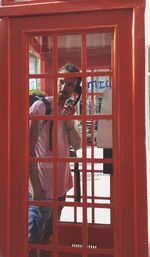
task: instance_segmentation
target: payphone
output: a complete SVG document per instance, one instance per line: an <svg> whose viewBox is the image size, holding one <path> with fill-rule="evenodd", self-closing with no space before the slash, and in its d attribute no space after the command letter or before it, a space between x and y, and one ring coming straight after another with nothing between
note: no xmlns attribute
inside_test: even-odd
<svg viewBox="0 0 150 257"><path fill-rule="evenodd" d="M147 218L146 185L145 144L144 90L144 36L143 29L144 1L111 1L107 4L103 1L58 1L54 2L50 1L9 1L5 0L0 8L1 21L0 28L2 35L0 42L0 70L3 75L1 80L5 96L2 100L1 116L5 122L0 125L1 134L3 137L0 151L3 158L0 184L2 189L0 197L4 207L0 215L4 232L0 231L0 252L3 257L34 257L125 257L147 257ZM64 78L82 77L82 96L76 107L76 114L70 117L77 125L82 138L82 147L73 155L67 156L59 156L57 136L60 122L69 119L58 113L57 98L58 87L56 82L63 76L59 72L60 67L68 62L75 64L80 72L63 74ZM53 172L54 198L45 200L28 200L28 171L30 162L51 164L54 168ZM33 243L28 243L28 209L30 205L39 206L47 206L53 208L53 232L47 242ZM54 154L50 156L31 157L29 153L29 120L35 120L39 122L42 120L53 121L53 136ZM41 91L54 98L53 112L49 115L29 115L29 92L32 88ZM112 122L112 155L105 157L103 148L97 147L97 133L99 120L108 120ZM73 179L73 187L67 192L66 201L58 202L58 166L63 163L69 163ZM101 103L105 90L112 87L112 113L101 114ZM81 197L80 202L76 200L76 182L74 166L77 162L80 173L80 183ZM61 205L63 208L60 220L58 220L58 209ZM103 171L107 163L114 170ZM77 97L76 93L73 97Z"/></svg>

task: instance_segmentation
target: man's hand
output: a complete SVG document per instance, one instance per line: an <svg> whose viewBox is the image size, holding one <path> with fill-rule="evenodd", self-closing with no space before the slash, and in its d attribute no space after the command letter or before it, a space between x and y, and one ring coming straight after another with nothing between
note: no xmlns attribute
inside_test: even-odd
<svg viewBox="0 0 150 257"><path fill-rule="evenodd" d="M74 105L66 101L65 105L64 103L63 111L63 115L68 116L69 115L73 115L75 113L75 109Z"/></svg>

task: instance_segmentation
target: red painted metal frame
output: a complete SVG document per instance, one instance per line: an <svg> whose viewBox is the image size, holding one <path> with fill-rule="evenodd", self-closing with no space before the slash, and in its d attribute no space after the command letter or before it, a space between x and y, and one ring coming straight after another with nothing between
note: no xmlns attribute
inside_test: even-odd
<svg viewBox="0 0 150 257"><path fill-rule="evenodd" d="M115 33L117 45L116 44L115 70L117 75L114 79L114 84L117 85L113 93L113 97L118 100L114 107L114 113L119 113L114 119L114 137L118 137L117 130L119 131L118 141L114 147L114 152L118 153L121 158L120 164L116 158L113 163L117 169L117 176L114 182L115 189L114 194L114 201L117 202L118 210L115 210L114 219L116 246L115 245L116 257L148 257L147 242L148 242L147 231L146 168L145 143L145 92L144 87L145 83L144 54L144 1L114 1L93 1L77 1L69 2L64 6L57 3L46 4L42 6L37 4L32 10L30 3L28 6L8 7L0 7L0 16L10 16L31 15L49 13L64 12L80 12L93 10L116 9L132 8L130 10L126 10L128 18L123 16L123 12L121 10L115 13L120 16L120 28L128 34L128 47L127 49L122 36L118 38L117 29ZM0 214L1 225L0 236L0 250L2 257L18 257L27 255L27 250L25 241L27 233L26 229L27 213L26 199L27 195L27 163L24 157L28 155L27 149L28 145L27 139L28 137L28 122L24 117L28 116L27 100L28 96L25 86L20 87L20 84L25 85L28 78L23 76L23 67L18 63L14 67L14 60L20 60L21 65L26 62L22 53L22 39L21 35L24 29L29 30L32 23L32 17L27 19L24 26L24 19L9 19L5 18L0 21L0 31L3 36L0 41L0 65L2 96L0 114L1 119L0 128L1 141L0 154L1 162L0 201L2 206ZM92 19L87 18L86 27L91 27ZM113 12L108 11L111 19L115 22L115 18ZM24 124L26 131L22 132L20 129L20 124ZM123 66L119 67L120 60L123 60ZM42 26L46 29L47 23L43 22ZM18 84L14 75L14 74L18 76ZM59 27L59 20L54 23ZM133 28L133 38L131 38L131 31ZM39 29L38 23L34 30ZM75 26L72 21L69 26ZM87 12L87 17L91 14ZM19 151L15 148L19 146ZM40 16L34 19L40 19Z"/></svg>
<svg viewBox="0 0 150 257"><path fill-rule="evenodd" d="M10 98L10 68L8 64L10 60L9 53L9 19L5 19L0 21L0 34L4 36L0 39L0 49L3 49L2 51L0 50L0 72L1 80L0 87L4 97L6 101L2 102L3 107L0 110L0 115L1 119L0 126L0 154L1 170L0 189L1 187L0 198L1 209L0 214L1 223L0 236L0 250L3 256L9 256L9 179L10 165L9 160L10 160L9 156L10 148L9 136L9 132L10 118L9 113L10 104L9 106ZM7 77L2 75L7 74Z"/></svg>
<svg viewBox="0 0 150 257"><path fill-rule="evenodd" d="M146 142L145 113L145 58L144 60L145 52L145 46L143 38L144 38L144 26L143 28L144 20L144 9L142 6L134 9L133 24L134 39L133 42L133 93L132 97L133 105L133 114L132 118L133 128L133 158L134 164L133 168L134 180L134 194L135 202L134 200L135 216L135 245L137 246L135 249L135 253L138 257L142 256L147 256L143 244L138 250L138 246L144 239L146 243L148 242L147 233L147 202L146 197L147 199L146 172L146 157L145 153L146 149L145 147ZM143 212L146 214L143 216ZM144 251L145 255L142 255Z"/></svg>
<svg viewBox="0 0 150 257"><path fill-rule="evenodd" d="M132 8L132 9L142 5L143 7L145 4L145 0L106 0L108 1L100 0L74 0L58 1L60 0L52 1L48 1L44 2L40 0L36 3L29 2L24 4L25 3L21 2L16 5L11 5L8 1L8 6L4 6L0 7L0 17L9 16L20 16L27 15L48 14L52 13L81 12L100 10L122 9Z"/></svg>

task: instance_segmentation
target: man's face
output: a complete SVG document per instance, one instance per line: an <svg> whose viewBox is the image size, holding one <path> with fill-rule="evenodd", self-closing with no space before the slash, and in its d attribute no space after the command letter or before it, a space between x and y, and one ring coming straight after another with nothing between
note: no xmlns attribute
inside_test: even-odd
<svg viewBox="0 0 150 257"><path fill-rule="evenodd" d="M78 79L76 78L59 78L58 81L58 87L59 91L58 92L59 96L59 100L64 102L69 98L71 97L75 90L76 84L77 86ZM62 71L64 72L60 72L62 73L66 73L66 71Z"/></svg>

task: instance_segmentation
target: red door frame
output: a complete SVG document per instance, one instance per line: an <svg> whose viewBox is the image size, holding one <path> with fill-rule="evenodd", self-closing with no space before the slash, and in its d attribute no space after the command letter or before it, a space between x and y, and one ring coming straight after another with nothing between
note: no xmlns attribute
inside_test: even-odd
<svg viewBox="0 0 150 257"><path fill-rule="evenodd" d="M145 98L144 83L145 79L144 58L144 8L143 1L133 1L134 8L132 8L133 13L132 18L132 26L134 35L132 39L132 52L130 52L132 59L132 92L129 97L132 104L132 111L130 115L130 108L121 107L123 116L117 117L116 122L121 122L121 129L128 128L123 118L127 113L129 116L128 121L132 127L132 134L130 137L132 160L129 160L130 156L129 152L120 163L123 170L126 160L132 168L131 174L124 177L118 176L117 186L120 185L117 189L121 194L120 196L116 195L120 207L121 217L119 223L122 233L119 237L120 247L118 254L121 253L121 257L126 257L126 251L128 251L128 245L126 245L126 238L129 237L130 229L124 226L124 221L127 217L127 213L125 207L128 203L126 196L126 190L125 185L130 184L129 197L131 194L133 198L129 205L132 212L130 219L131 224L133 221L133 230L134 240L132 250L135 257L147 257L148 253L147 248L147 216L146 185L146 168L145 145L145 115ZM0 249L4 257L13 256L12 248L17 249L18 244L25 249L25 239L22 233L22 226L25 227L25 222L17 221L17 230L13 221L15 217L13 207L18 205L18 199L16 185L19 186L20 195L19 198L24 199L27 192L24 186L26 182L26 176L27 164L22 156L26 155L27 138L23 138L18 129L16 137L14 131L19 127L20 123L25 123L24 116L27 116L28 110L24 110L24 106L27 106L27 102L23 103L18 101L18 107L14 101L16 97L11 89L12 85L12 80L10 81L11 61L13 57L20 58L20 54L17 50L10 55L10 40L11 19L5 17L0 23L0 32L4 35L0 42L0 57L1 85L3 92L2 107L0 113L3 121L0 126L2 138L2 144L0 150L2 173L0 183L2 189L1 191L0 198L3 208L0 214L2 228L0 232ZM127 148L124 152L124 147L128 139L128 132L125 137L120 138L121 145L120 154L127 153ZM20 150L23 154L18 156L14 153L14 149L13 145L16 140L21 142ZM18 213L19 217L21 212L24 216L22 220L26 221L25 208L20 202ZM10 12L11 8L2 7L1 12L3 16L11 16ZM12 175L13 171L15 176L17 171L17 177L19 185L8 180ZM25 9L27 15L27 9L20 8L15 10L12 15L18 15L23 14ZM24 90L20 90L19 82L16 88L20 94L20 99L25 99L24 94ZM12 231L16 231L22 237L18 238L19 242L13 239ZM123 98L127 91L122 88L120 104L127 102ZM124 49L120 49L120 57L124 58L125 53ZM21 171L14 168L14 160L18 167L23 167ZM23 111L21 116L16 113L15 109ZM11 149L13 150L13 156L9 156ZM77 8L71 8L68 4L70 10L74 11ZM23 74L20 66L19 74ZM13 134L10 133L10 124ZM122 8L126 7L122 3ZM112 7L107 6L108 10ZM125 72L122 68L122 74ZM114 2L117 6L117 1ZM56 5L53 11L55 12ZM11 102L11 111L10 109Z"/></svg>
<svg viewBox="0 0 150 257"><path fill-rule="evenodd" d="M3 256L8 256L9 242L8 237L9 239L9 212L8 214L9 206L9 201L8 197L9 193L9 150L10 147L9 140L9 103L8 105L9 99L9 86L10 86L9 82L9 70L8 63L9 55L8 50L9 46L8 33L8 23L4 20L3 19L0 23L0 33L4 35L2 39L1 37L0 44L0 49L3 49L3 51L0 51L0 60L4 59L3 60L3 65L1 61L0 62L0 75L2 79L0 86L6 100L3 104L3 107L5 111L0 110L0 117L4 121L0 123L0 132L5 131L1 136L0 140L1 144L0 150L1 168L2 173L0 183L1 191L0 195L1 211L0 218L2 218L2 221L0 233L0 251L2 252ZM3 76L3 75L5 71L8 75L8 76ZM5 114L7 113L8 115Z"/></svg>
<svg viewBox="0 0 150 257"><path fill-rule="evenodd" d="M146 6L145 5L145 0L107 0L107 2L103 0L76 0L70 1L72 0L66 0L64 5L64 0L55 0L57 1L49 0L50 1L42 0L44 1L38 0L34 0L30 2L26 2L22 1L23 2L12 3L16 0L3 0L3 4L1 8L0 9L0 15L1 17L5 17L30 15L45 14L56 13L77 12L82 12L100 10L107 10L128 9L133 9Z"/></svg>

